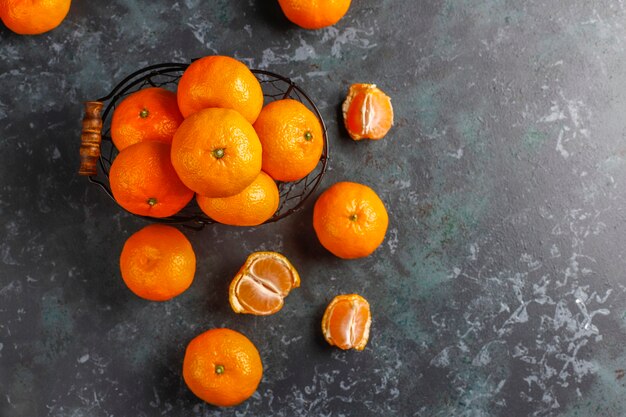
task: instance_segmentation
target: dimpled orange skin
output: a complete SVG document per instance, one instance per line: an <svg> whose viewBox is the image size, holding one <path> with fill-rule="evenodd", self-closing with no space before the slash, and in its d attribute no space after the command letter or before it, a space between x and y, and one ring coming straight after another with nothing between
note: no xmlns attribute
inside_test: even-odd
<svg viewBox="0 0 626 417"><path fill-rule="evenodd" d="M342 106L344 124L349 134L353 140L369 139L374 140L378 140L384 137L392 127L393 123L393 109L390 98L374 84L354 84L350 86L347 97Z"/></svg>
<svg viewBox="0 0 626 417"><path fill-rule="evenodd" d="M263 367L259 353L255 346L247 337L240 333L226 328L219 328L206 331L193 339L186 348L183 364L183 377L190 390L201 399L215 406L226 407L238 405L250 397L256 390L263 374Z"/></svg>
<svg viewBox="0 0 626 417"><path fill-rule="evenodd" d="M314 229L321 244L332 253L340 258L349 259L360 258L370 255L383 242L388 225L388 215L383 203L375 192L370 188L361 184L350 182L340 182L335 184L322 193L315 203L313 217L313 223Z"/></svg>
<svg viewBox="0 0 626 417"><path fill-rule="evenodd" d="M166 301L184 292L192 283L196 268L196 257L190 242L180 231L171 226L155 224L145 227L128 238L123 248L120 259L120 268L123 280L131 291L141 298L153 301Z"/></svg>
<svg viewBox="0 0 626 417"><path fill-rule="evenodd" d="M222 56L208 56L193 62L184 72L179 82L177 92L179 109L185 118L202 109L214 107L234 109L243 115L251 124L255 122L262 108L264 99L260 83L246 65L233 58Z"/></svg>
<svg viewBox="0 0 626 417"><path fill-rule="evenodd" d="M236 226L255 226L261 224L273 216L278 207L280 198L277 185L271 177L262 171L255 180L241 192L231 197L219 198L209 198L198 194L196 197L198 204L204 213L217 222L224 224Z"/></svg>
<svg viewBox="0 0 626 417"><path fill-rule="evenodd" d="M170 145L158 142L140 142L121 151L114 160L109 173L109 181L113 197L121 207L132 213L140 215L161 218L173 215L182 209L193 198L194 193L181 182L173 168L170 158Z"/></svg>
<svg viewBox="0 0 626 417"><path fill-rule="evenodd" d="M23 35L35 35L47 32L59 26L68 14L72 0L0 0L0 17L5 25L15 33Z"/></svg>
<svg viewBox="0 0 626 417"><path fill-rule="evenodd" d="M175 134L172 144L171 158L174 168L185 185L199 194L208 197L229 197L239 193L252 183L261 171L262 148L258 136L250 123L236 111L228 109L212 108L202 110L185 119Z"/></svg>
<svg viewBox="0 0 626 417"><path fill-rule="evenodd" d="M318 29L333 25L339 21L347 12L351 4L351 0L279 0L280 6L286 16L290 21L303 28L308 29Z"/></svg>
<svg viewBox="0 0 626 417"><path fill-rule="evenodd" d="M324 143L323 131L319 120L312 111L298 101L290 99L282 99L270 103L264 107L254 125L256 131L263 146L263 161L262 169L277 181L295 181L303 178L316 168L323 151Z"/></svg>
<svg viewBox="0 0 626 417"><path fill-rule="evenodd" d="M154 141L166 143L171 143L174 134L184 119L178 108L176 94L162 88L153 87L140 90L126 97L114 110L111 125L111 137L117 149L121 150L133 144L144 141Z"/></svg>

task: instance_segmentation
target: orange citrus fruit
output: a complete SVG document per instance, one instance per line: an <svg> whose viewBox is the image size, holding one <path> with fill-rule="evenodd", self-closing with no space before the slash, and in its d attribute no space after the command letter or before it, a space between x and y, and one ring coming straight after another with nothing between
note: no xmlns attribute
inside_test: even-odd
<svg viewBox="0 0 626 417"><path fill-rule="evenodd" d="M163 88L152 87L140 90L126 97L114 110L111 123L111 137L117 149L121 150L133 144L144 141L156 141L166 143L171 143L173 136L183 119L178 108L176 94Z"/></svg>
<svg viewBox="0 0 626 417"><path fill-rule="evenodd" d="M241 403L250 397L256 390L263 374L263 367L259 353L255 346L246 336L236 331L224 328L209 330L195 337L186 348L183 364L183 377L187 385L196 396L210 404L222 407L234 406Z"/></svg>
<svg viewBox="0 0 626 417"><path fill-rule="evenodd" d="M9 29L18 34L27 35L34 35L47 32L59 26L69 12L71 0L0 0L0 18Z"/></svg>
<svg viewBox="0 0 626 417"><path fill-rule="evenodd" d="M290 99L282 99L270 103L264 107L254 125L256 131L263 146L263 162L262 169L277 181L294 181L305 177L317 166L324 147L324 140L322 128L319 120L312 111L298 101Z"/></svg>
<svg viewBox="0 0 626 417"><path fill-rule="evenodd" d="M273 216L278 208L280 198L278 188L272 178L268 175L261 171L255 180L241 192L231 197L217 198L210 198L205 196L197 195L196 198L199 206L205 214L217 222L229 225L238 226L253 226L261 224Z"/></svg>
<svg viewBox="0 0 626 417"><path fill-rule="evenodd" d="M276 252L255 252L250 255L232 281L229 288L229 299L231 306L236 313L244 313L258 315L270 315L279 311L284 306L284 299L292 289L300 286L300 278L296 270L286 257Z"/></svg>
<svg viewBox="0 0 626 417"><path fill-rule="evenodd" d="M370 188L361 184L350 182L340 182L335 184L322 193L314 205L313 222L314 229L321 244L332 253L340 258L349 259L364 257L372 253L384 240L388 224L388 215L383 203L375 192Z"/></svg>
<svg viewBox="0 0 626 417"><path fill-rule="evenodd" d="M209 197L228 197L240 193L256 179L261 170L262 147L258 137L251 124L236 111L230 109L208 108L193 114L184 121L176 132L172 144L171 159L174 167L183 183L199 194Z"/></svg>
<svg viewBox="0 0 626 417"><path fill-rule="evenodd" d="M194 193L184 185L178 177L172 165L170 158L170 145L158 142L140 142L121 151L114 160L109 173L109 182L113 196L119 205L131 213L158 218L171 216L183 208L193 197Z"/></svg>
<svg viewBox="0 0 626 417"><path fill-rule="evenodd" d="M196 268L196 256L188 239L178 230L171 226L156 224L145 227L128 238L123 248L120 259L120 267L123 280L131 291L141 298L154 301L163 301L168 300L184 292L192 283Z"/></svg>
<svg viewBox="0 0 626 417"><path fill-rule="evenodd" d="M351 0L278 0L283 12L290 21L303 28L308 29L318 29L335 24L346 14L350 6Z"/></svg>
<svg viewBox="0 0 626 417"><path fill-rule="evenodd" d="M330 345L336 346L344 350L350 349L363 350L368 342L371 322L371 315L369 303L364 298L357 294L337 295L331 302L326 309L322 319L322 330L325 338Z"/></svg>
<svg viewBox="0 0 626 417"><path fill-rule="evenodd" d="M348 95L342 106L344 124L351 138L355 140L368 139L378 140L384 137L393 125L393 110L390 98L374 84L352 84L349 89Z"/></svg>
<svg viewBox="0 0 626 417"><path fill-rule="evenodd" d="M242 114L250 123L254 123L263 105L264 98L260 83L246 65L233 58L225 56L208 56L195 61L185 70L178 84L178 103L181 112L185 118L202 109L212 107L227 108L235 110Z"/></svg>

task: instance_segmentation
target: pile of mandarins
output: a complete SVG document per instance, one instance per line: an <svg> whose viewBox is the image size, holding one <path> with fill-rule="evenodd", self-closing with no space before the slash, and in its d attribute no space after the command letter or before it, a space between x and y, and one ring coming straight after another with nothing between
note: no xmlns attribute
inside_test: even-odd
<svg viewBox="0 0 626 417"><path fill-rule="evenodd" d="M161 88L147 88L128 96L115 109L111 125L111 138L120 152L113 162L109 175L113 196L122 207L135 214L159 218L173 216L195 197L199 206L209 217L224 224L240 226L258 225L272 217L280 204L276 181L287 182L304 178L316 167L324 147L322 127L317 117L300 102L288 99L274 101L263 107L263 94L259 82L246 66L235 59L223 56L208 56L192 63L180 79L177 94ZM262 377L262 363L255 345L242 334L230 329L212 329L197 336L188 345L183 363L183 377L188 387L201 399L218 406L231 406L241 403L254 393ZM125 243L120 259L121 277L132 292L147 300L164 301L180 295L192 284L196 269L196 256L190 243L183 233L170 225L153 224L135 233ZM322 193L314 205L313 227L321 244L337 257L351 259L369 256L384 241L389 219L383 203L372 188L353 182L338 182ZM233 311L241 314L271 315L281 310L289 293L300 285L300 275L288 259L277 252L256 252L251 254L231 281L228 297ZM394 123L390 98L373 84L353 84L342 107L345 127L352 140L382 139ZM369 302L357 294L342 294L335 297L326 308L321 325L327 343L342 349L364 350L369 337L371 315Z"/></svg>
<svg viewBox="0 0 626 417"><path fill-rule="evenodd" d="M324 140L321 124L313 112L297 100L285 99L272 102L263 107L264 97L259 81L243 63L227 56L208 56L193 62L182 75L176 93L156 87L141 90L125 98L114 111L111 126L111 139L120 152L113 162L109 176L112 193L117 202L131 213L158 218L172 216L186 206L195 195L199 206L211 219L228 225L249 226L261 224L273 216L279 205L279 192L275 181L296 181L305 177L317 166L323 150Z"/></svg>

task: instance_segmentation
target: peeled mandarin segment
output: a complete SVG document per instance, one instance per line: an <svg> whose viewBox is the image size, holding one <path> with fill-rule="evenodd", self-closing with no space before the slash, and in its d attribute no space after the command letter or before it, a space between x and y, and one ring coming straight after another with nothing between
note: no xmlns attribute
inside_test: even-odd
<svg viewBox="0 0 626 417"><path fill-rule="evenodd" d="M294 278L288 266L279 259L267 258L261 258L250 265L250 274L253 276L264 285L272 288L274 292L286 296L293 287L299 286L299 283L294 286Z"/></svg>
<svg viewBox="0 0 626 417"><path fill-rule="evenodd" d="M235 312L259 315L266 315L273 314L280 310L284 303L284 299L292 289L300 285L299 275L291 263L283 255L273 252L257 252L249 256L247 260L231 283L229 291L229 299L231 306Z"/></svg>
<svg viewBox="0 0 626 417"><path fill-rule="evenodd" d="M283 296L276 293L273 289L268 287L262 283L248 275L244 275L239 281L236 289L237 299L241 306L244 312L250 312L254 314L262 315L271 314L281 309L283 305Z"/></svg>
<svg viewBox="0 0 626 417"><path fill-rule="evenodd" d="M374 84L353 84L350 88L346 99L343 104L342 108L345 126L352 139L356 140L367 139L378 140L385 136L393 124L393 109L390 98Z"/></svg>
<svg viewBox="0 0 626 417"><path fill-rule="evenodd" d="M330 303L325 312L322 322L322 329L325 337L329 344L336 346L344 350L350 349L363 350L368 340L371 321L371 316L369 304L364 298L356 294L339 295Z"/></svg>

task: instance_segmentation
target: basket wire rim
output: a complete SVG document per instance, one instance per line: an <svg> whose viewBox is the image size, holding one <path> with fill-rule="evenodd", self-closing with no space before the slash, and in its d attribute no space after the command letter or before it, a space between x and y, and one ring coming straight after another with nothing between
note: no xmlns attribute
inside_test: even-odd
<svg viewBox="0 0 626 417"><path fill-rule="evenodd" d="M326 124L317 106L306 92L289 78L271 71L259 69L249 69L255 76L262 75L280 80L288 84L289 88L282 94L283 98L288 98L292 91L296 91L298 98L304 98L307 102L321 124L323 136L323 150L318 165L321 161L321 168L318 173L313 176L310 187L305 184L305 190L302 195L289 197L280 205L278 210L287 201L294 198L302 198L295 206L278 215L274 215L269 219L255 227L275 222L284 218L302 209L305 203L315 192L320 185L326 172L329 158L329 144ZM102 114L103 125L110 113L118 102L127 92L140 83L147 81L151 84L150 77L178 71L183 71L191 64L170 62L151 65L135 71L116 84L110 92L96 101L104 103L108 102ZM186 216L174 215L162 218L158 218L130 213L135 216L154 222L169 224L179 224L190 229L201 230L205 225L219 223L204 214L199 213L193 216ZM103 189L110 198L115 201L109 185L96 176L88 176L89 181ZM287 183L276 181L279 188L281 184L292 184L289 191L302 181L306 181L315 170L308 175L297 181ZM108 174L105 164L112 162L105 159L101 152L99 159L99 164L102 171Z"/></svg>

